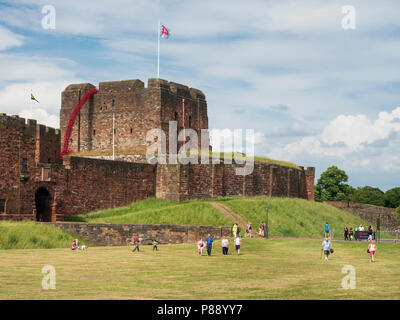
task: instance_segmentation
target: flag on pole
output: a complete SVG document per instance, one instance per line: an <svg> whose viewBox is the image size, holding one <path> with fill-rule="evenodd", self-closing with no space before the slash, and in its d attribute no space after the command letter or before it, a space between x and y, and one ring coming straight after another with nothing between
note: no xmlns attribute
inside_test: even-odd
<svg viewBox="0 0 400 320"><path fill-rule="evenodd" d="M167 27L166 28L164 24L163 26L162 24L161 28L160 32L161 30L160 36L163 38L168 39L170 35L170 31Z"/></svg>
<svg viewBox="0 0 400 320"><path fill-rule="evenodd" d="M39 103L39 101L34 97L32 93L31 94L31 100L33 100Z"/></svg>

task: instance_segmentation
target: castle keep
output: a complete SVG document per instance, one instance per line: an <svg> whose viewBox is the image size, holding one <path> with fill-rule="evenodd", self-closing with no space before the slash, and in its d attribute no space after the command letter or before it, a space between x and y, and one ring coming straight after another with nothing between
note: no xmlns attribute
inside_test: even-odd
<svg viewBox="0 0 400 320"><path fill-rule="evenodd" d="M40 125L34 120L27 120L14 116L0 115L0 220L25 220L62 221L64 217L127 204L134 201L154 197L177 201L223 196L240 195L252 196L260 195L314 199L314 168L295 168L255 161L253 172L246 176L236 175L235 170L239 164L149 164L145 159L144 153L147 147L146 134L150 129L159 128L168 134L169 121L177 121L178 131L190 128L198 132L208 129L207 105L205 95L199 90L160 79L149 79L147 87L139 80L100 82L98 91L86 102L75 121L69 143L74 154L60 158L61 143L64 138L70 115L74 107L84 94L95 87L91 84L70 85L63 91L60 115L60 131ZM113 137L117 160L111 160Z"/></svg>

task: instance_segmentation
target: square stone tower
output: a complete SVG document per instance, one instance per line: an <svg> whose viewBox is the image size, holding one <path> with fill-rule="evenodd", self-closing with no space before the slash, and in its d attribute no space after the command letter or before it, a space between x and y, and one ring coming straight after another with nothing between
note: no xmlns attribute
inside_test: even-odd
<svg viewBox="0 0 400 320"><path fill-rule="evenodd" d="M200 134L200 129L208 129L207 103L204 94L199 90L161 79L149 79L147 89L141 80L130 80L106 82L100 82L98 92L86 102L76 120L73 128L69 146L75 152L108 153L112 151L113 139L113 114L115 119L114 139L115 149L119 154L130 153L144 153L148 144L146 140L146 135L149 130L157 128L163 130L167 137L167 149L168 143L169 121L177 121L178 132L185 128L195 129ZM61 141L64 141L64 135L72 110L85 93L96 87L91 84L71 84L62 92L62 101L60 116Z"/></svg>

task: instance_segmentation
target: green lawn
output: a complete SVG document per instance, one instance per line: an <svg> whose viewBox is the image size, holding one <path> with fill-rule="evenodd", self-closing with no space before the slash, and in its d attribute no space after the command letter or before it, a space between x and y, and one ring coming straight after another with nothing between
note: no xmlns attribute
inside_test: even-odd
<svg viewBox="0 0 400 320"><path fill-rule="evenodd" d="M232 222L211 206L207 202L199 201L174 202L156 199L146 199L148 200L139 201L123 207L98 211L92 213L84 214L67 218L66 221L98 222L115 223L140 224L167 224L190 225L205 225L216 226L231 225Z"/></svg>
<svg viewBox="0 0 400 320"><path fill-rule="evenodd" d="M325 223L328 222L331 229L335 229L334 238L343 238L343 230L345 226L352 227L358 226L362 224L367 227L370 223L346 211L338 209L332 206L322 203L295 198L253 197L244 198L242 197L234 197L232 198L220 198L215 200L224 204L242 216L244 220L249 221L258 228L261 221L265 221L266 217L266 204L269 208L268 212L270 232L270 237L307 237L318 238L323 236Z"/></svg>
<svg viewBox="0 0 400 320"><path fill-rule="evenodd" d="M79 242L91 246L91 243L83 238L66 232L51 226L44 225L32 222L16 222L2 221L0 224L0 249L13 249L58 248L70 247L73 240L77 238Z"/></svg>
<svg viewBox="0 0 400 320"><path fill-rule="evenodd" d="M229 207L246 221L251 221L256 232L261 221L265 221L266 214L265 205L269 205L269 216L270 236L275 237L322 237L324 230L324 225L327 221L335 231L335 238L341 238L345 226L359 226L361 222L365 226L369 226L368 222L352 214L325 204L296 198L275 198L261 196L259 197L230 197L202 200L192 200L179 203L156 199L150 199L133 203L128 206L100 211L71 217L65 220L73 221L120 223L143 224L169 224L194 225L231 226L234 222L212 207L208 202L219 202Z"/></svg>
<svg viewBox="0 0 400 320"><path fill-rule="evenodd" d="M26 249L0 250L0 299L253 299L400 299L400 273L399 244L379 244L375 263L370 263L366 243L334 242L335 252L327 263L321 260L320 241L243 239L241 255L237 256L232 250L232 243L228 256L223 256L219 247L220 241L216 242L212 257L198 257L194 244L161 245L158 252L153 252L151 246L141 246L141 252L132 253L130 247L93 247L84 252L74 252L69 249ZM41 286L42 278L41 270L44 265L53 265L56 270L56 290L43 290ZM353 265L356 271L356 290L344 290L341 285L343 277L342 268L346 265Z"/></svg>

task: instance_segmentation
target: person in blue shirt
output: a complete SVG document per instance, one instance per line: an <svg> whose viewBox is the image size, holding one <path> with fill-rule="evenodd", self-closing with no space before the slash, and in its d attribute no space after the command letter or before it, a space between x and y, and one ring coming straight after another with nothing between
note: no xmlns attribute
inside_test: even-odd
<svg viewBox="0 0 400 320"><path fill-rule="evenodd" d="M330 240L331 239L325 238L325 239L322 243L322 249L320 249L324 251L325 261L328 261L328 257L330 253L330 250L332 246L332 244Z"/></svg>
<svg viewBox="0 0 400 320"><path fill-rule="evenodd" d="M212 245L213 243L213 238L209 233L206 239L207 248L207 252L208 256L211 256Z"/></svg>
<svg viewBox="0 0 400 320"><path fill-rule="evenodd" d="M328 222L326 222L325 227L325 237L329 237L329 226Z"/></svg>

